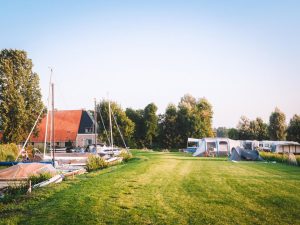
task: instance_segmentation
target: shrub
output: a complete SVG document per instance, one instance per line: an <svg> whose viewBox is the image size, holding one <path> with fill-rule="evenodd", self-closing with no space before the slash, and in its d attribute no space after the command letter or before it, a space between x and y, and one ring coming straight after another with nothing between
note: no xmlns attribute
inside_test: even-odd
<svg viewBox="0 0 300 225"><path fill-rule="evenodd" d="M1 144L0 147L0 161L14 161L18 155L19 151L17 145L13 144Z"/></svg>
<svg viewBox="0 0 300 225"><path fill-rule="evenodd" d="M28 182L26 181L22 181L18 182L17 181L9 183L9 186L4 189L4 195L0 198L0 202L7 203L14 201L19 197L27 193L28 189Z"/></svg>
<svg viewBox="0 0 300 225"><path fill-rule="evenodd" d="M122 150L119 156L122 157L124 162L130 161L129 160L132 158L132 154L128 151L124 150Z"/></svg>
<svg viewBox="0 0 300 225"><path fill-rule="evenodd" d="M88 172L95 170L106 168L108 165L108 164L104 159L100 157L95 155L90 155L92 156L89 156L86 163L86 167L87 171L90 171Z"/></svg>
<svg viewBox="0 0 300 225"><path fill-rule="evenodd" d="M30 180L31 180L31 185L34 185L42 182L47 180L51 178L53 176L49 173L41 173L43 174L36 175L32 175L27 179Z"/></svg>

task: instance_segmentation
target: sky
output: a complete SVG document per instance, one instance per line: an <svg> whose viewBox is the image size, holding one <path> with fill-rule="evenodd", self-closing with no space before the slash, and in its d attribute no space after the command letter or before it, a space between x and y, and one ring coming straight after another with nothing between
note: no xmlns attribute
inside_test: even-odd
<svg viewBox="0 0 300 225"><path fill-rule="evenodd" d="M154 0L142 1L112 0L108 1L50 0L46 1L34 0L0 0L0 49L8 48L25 50L34 65L33 71L40 75L40 87L46 104L50 72L49 66L53 68L53 77L55 85L55 106L59 109L93 109L94 97L99 101L104 98L108 98L119 103L124 108L131 107L138 110L153 102L158 106L158 113L163 113L169 103L178 104L182 96L188 93L197 98L205 97L212 104L214 113L213 122L214 127L224 126L235 127L243 114L252 120L259 116L267 123L272 112L277 106L287 115L287 123L294 114L300 114L300 1L254 0L218 0L194 1L184 0L180 1Z"/></svg>

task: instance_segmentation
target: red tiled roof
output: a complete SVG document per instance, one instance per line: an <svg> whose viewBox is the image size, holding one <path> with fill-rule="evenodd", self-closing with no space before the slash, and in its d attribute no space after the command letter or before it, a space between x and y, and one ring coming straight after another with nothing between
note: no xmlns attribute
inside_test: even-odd
<svg viewBox="0 0 300 225"><path fill-rule="evenodd" d="M77 136L81 118L82 112L82 110L58 110L60 111L55 111L54 116L55 120L54 128L55 138L55 142L66 142L70 140L75 141ZM45 137L46 123L46 116L47 118L46 114L39 125L38 124L39 135L36 137L33 136L31 139L31 142L44 142ZM47 140L50 141L50 132L51 122L50 115L49 113L48 125L48 129Z"/></svg>

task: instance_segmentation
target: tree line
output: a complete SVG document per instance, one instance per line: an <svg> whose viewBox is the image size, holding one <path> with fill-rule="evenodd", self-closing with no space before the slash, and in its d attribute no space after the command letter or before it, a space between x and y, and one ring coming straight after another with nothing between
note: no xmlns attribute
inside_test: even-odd
<svg viewBox="0 0 300 225"><path fill-rule="evenodd" d="M220 127L215 129L216 137L226 137L237 140L237 139L248 140L283 140L293 141L300 142L300 115L295 114L290 120L288 126L286 123L286 117L284 113L280 109L276 107L274 111L270 115L268 124L266 123L259 117L254 120L250 120L245 116L241 116L240 120L236 128L232 128Z"/></svg>
<svg viewBox="0 0 300 225"><path fill-rule="evenodd" d="M122 138L127 142L128 146L132 148L166 148L170 149L175 148L182 148L186 146L187 138L190 137L200 138L205 137L211 137L214 135L212 125L212 119L213 113L211 104L204 98L197 99L189 94L185 94L181 99L177 106L173 104L169 104L164 114L157 114L157 107L154 103L150 103L143 109L136 109L128 108L124 111L116 102L111 102L112 120L112 131L115 144L120 146L124 144ZM108 101L102 100L97 106L97 122L99 125L99 134L100 140L109 144L109 133L108 128L109 126Z"/></svg>

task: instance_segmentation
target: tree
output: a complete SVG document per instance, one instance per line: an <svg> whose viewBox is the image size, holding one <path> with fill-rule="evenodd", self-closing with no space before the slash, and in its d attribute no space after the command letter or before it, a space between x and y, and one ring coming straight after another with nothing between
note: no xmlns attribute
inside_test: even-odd
<svg viewBox="0 0 300 225"><path fill-rule="evenodd" d="M263 140L267 140L269 139L268 130L268 125L265 123L264 123L262 119L258 117L258 119L257 117L254 123L255 123L255 130L254 128L255 135L255 139L260 141Z"/></svg>
<svg viewBox="0 0 300 225"><path fill-rule="evenodd" d="M289 125L287 129L287 139L291 141L293 141L300 142L300 115L295 114L291 120L290 121Z"/></svg>
<svg viewBox="0 0 300 225"><path fill-rule="evenodd" d="M218 137L222 137L227 138L228 136L228 132L229 130L225 127L218 127L216 130L216 136Z"/></svg>
<svg viewBox="0 0 300 225"><path fill-rule="evenodd" d="M120 106L115 102L110 102L111 110L112 130L114 145L123 146L124 146L123 140L122 139L122 135L123 137L125 142L128 142L132 136L132 135L134 131L134 124L127 116ZM105 143L107 140L107 144L111 144L109 142L110 136L109 131L110 133L109 114L109 102L105 100L102 100L97 106L97 120L98 124L101 124L99 129L100 131L99 135L101 140ZM104 129L101 119L101 115L102 117L105 128ZM118 128L119 127L121 134L119 133Z"/></svg>
<svg viewBox="0 0 300 225"><path fill-rule="evenodd" d="M188 137L200 138L207 137L213 137L214 133L212 127L212 119L213 113L211 104L204 98L197 100L192 96L188 94L181 98L181 100L178 105L178 116L177 120L178 126L177 124L179 136L178 140L179 144L179 147L185 147L186 143Z"/></svg>
<svg viewBox="0 0 300 225"><path fill-rule="evenodd" d="M249 120L247 117L243 116L242 116L237 127L238 129L238 137L239 139L248 140L267 140L268 138L268 125L260 118L259 117L254 120Z"/></svg>
<svg viewBox="0 0 300 225"><path fill-rule="evenodd" d="M212 106L208 101L206 98L201 98L197 101L196 105L196 109L195 114L197 118L199 121L199 127L196 132L199 134L195 136L198 136L199 138L208 137L213 137L214 135L213 129L212 126L212 119L213 115Z"/></svg>
<svg viewBox="0 0 300 225"><path fill-rule="evenodd" d="M274 112L271 113L269 121L269 135L271 140L285 140L286 134L286 121L285 123L286 118L285 114L282 112L276 107Z"/></svg>
<svg viewBox="0 0 300 225"><path fill-rule="evenodd" d="M253 139L250 137L252 136L250 126L250 120L245 116L241 116L240 120L237 126L237 127L239 134L239 138L245 140Z"/></svg>
<svg viewBox="0 0 300 225"><path fill-rule="evenodd" d="M238 130L234 128L230 128L229 130L228 128L228 138L235 140L238 140L239 138L239 131Z"/></svg>
<svg viewBox="0 0 300 225"><path fill-rule="evenodd" d="M39 76L31 70L33 66L31 59L27 59L27 52L20 50L5 49L0 51L0 114L1 112L0 121L0 129L3 130L3 142L6 143L10 142L19 143L25 140L39 114L44 107L41 98L41 93L39 85Z"/></svg>
<svg viewBox="0 0 300 225"><path fill-rule="evenodd" d="M144 110L144 119L145 137L144 135L145 146L149 148L153 148L154 147L153 143L158 134L158 117L156 114L157 110L157 106L153 103L151 103L147 105Z"/></svg>
<svg viewBox="0 0 300 225"><path fill-rule="evenodd" d="M135 127L132 137L129 141L129 146L132 148L143 148L145 147L144 142L144 135L145 131L144 124L144 110L142 109L136 110L129 108L127 108L125 112L127 117L134 123L134 127Z"/></svg>
<svg viewBox="0 0 300 225"><path fill-rule="evenodd" d="M178 146L178 142L179 136L178 138L177 118L177 109L175 105L171 104L169 104L164 115L161 115L160 120L159 126L160 130L159 134L160 138L160 143L162 147L167 148L177 148Z"/></svg>

